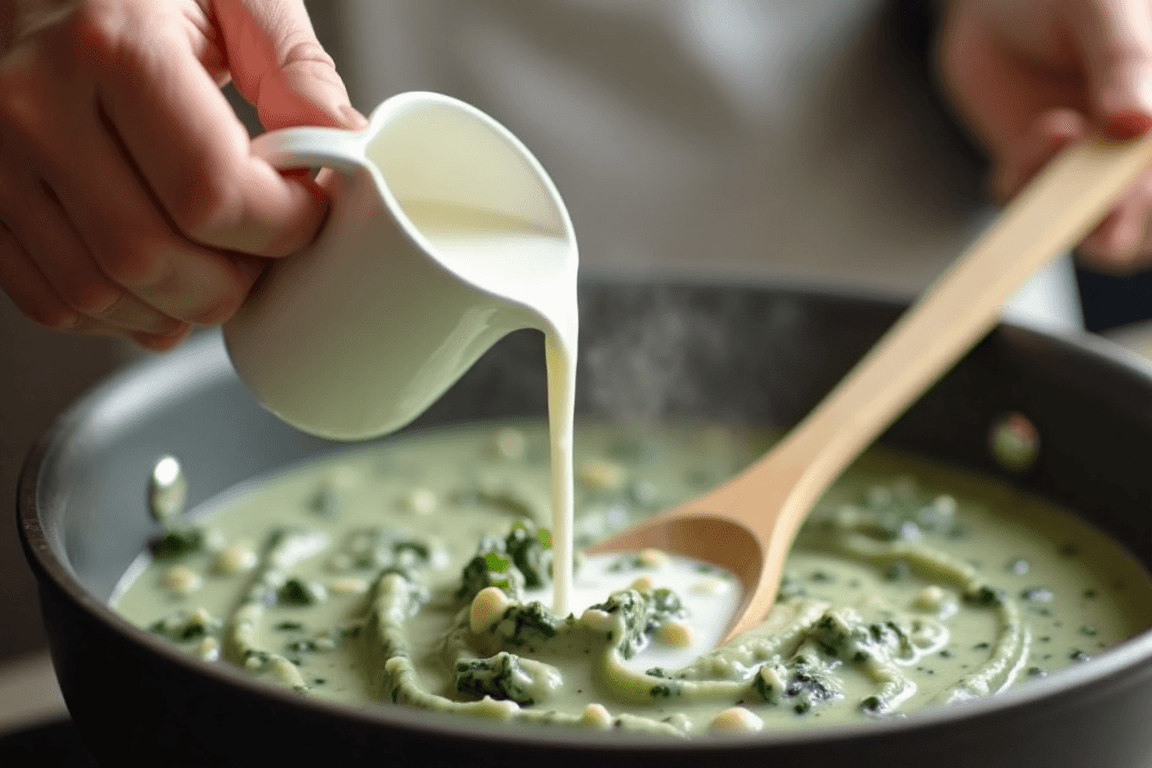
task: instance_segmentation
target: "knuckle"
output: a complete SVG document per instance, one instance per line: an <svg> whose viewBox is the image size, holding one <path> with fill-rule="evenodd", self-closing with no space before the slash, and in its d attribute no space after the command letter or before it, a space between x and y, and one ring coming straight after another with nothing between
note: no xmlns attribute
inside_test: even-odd
<svg viewBox="0 0 1152 768"><path fill-rule="evenodd" d="M151 286L163 280L165 275L165 263L156 249L148 247L145 243L121 243L102 251L98 257L99 264L107 277L117 284L131 288L139 288Z"/></svg>
<svg viewBox="0 0 1152 768"><path fill-rule="evenodd" d="M336 70L334 60L317 40L308 36L302 35L297 38L289 41L284 56L284 66L311 65L317 65L329 69L335 74Z"/></svg>
<svg viewBox="0 0 1152 768"><path fill-rule="evenodd" d="M66 305L83 314L92 317L102 317L108 315L123 298L121 293L102 281L84 284L74 282L56 287Z"/></svg>
<svg viewBox="0 0 1152 768"><path fill-rule="evenodd" d="M243 205L237 193L225 182L229 177L203 167L188 175L188 183L178 190L169 213L177 226L185 236L195 241L210 245L228 245L227 236L234 229L243 209Z"/></svg>
<svg viewBox="0 0 1152 768"><path fill-rule="evenodd" d="M123 44L124 36L122 32L128 25L129 20L125 18L124 11L113 3L97 1L82 4L75 9L67 26L69 47L80 60L89 63L106 63L118 60L126 54L128 50Z"/></svg>
<svg viewBox="0 0 1152 768"><path fill-rule="evenodd" d="M29 139L39 143L48 126L49 118L49 106L45 102L41 76L29 61L15 63L7 62L0 67L0 117L5 125L5 133L11 132L10 137L18 137L21 144L26 145Z"/></svg>

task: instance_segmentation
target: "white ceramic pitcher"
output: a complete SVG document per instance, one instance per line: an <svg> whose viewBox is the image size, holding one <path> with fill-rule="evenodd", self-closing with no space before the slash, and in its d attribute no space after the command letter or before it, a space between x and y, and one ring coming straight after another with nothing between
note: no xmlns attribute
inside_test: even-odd
<svg viewBox="0 0 1152 768"><path fill-rule="evenodd" d="M393 96L373 111L368 128L358 132L308 127L272 131L254 140L252 149L279 168L328 167L318 179L332 197L328 220L313 245L274 264L243 308L223 329L228 352L238 373L267 408L301 430L334 439L363 439L399 429L421 413L500 337L518 328L537 327L576 345L575 279L578 257L571 222L561 198L541 165L508 130L472 106L440 94L413 92Z"/></svg>

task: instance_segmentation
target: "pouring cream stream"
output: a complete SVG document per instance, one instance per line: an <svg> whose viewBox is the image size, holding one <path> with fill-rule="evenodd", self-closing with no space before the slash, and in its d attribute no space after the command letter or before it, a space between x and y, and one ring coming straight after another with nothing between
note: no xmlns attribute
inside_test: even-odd
<svg viewBox="0 0 1152 768"><path fill-rule="evenodd" d="M561 616L570 611L573 564L573 430L578 330L575 257L569 259L567 250L575 251L574 243L531 225L482 211L415 202L401 203L404 212L446 265L467 281L499 286L501 292L511 295L537 295L536 306L542 310L536 326L545 333L551 466L552 540L554 563L553 610Z"/></svg>

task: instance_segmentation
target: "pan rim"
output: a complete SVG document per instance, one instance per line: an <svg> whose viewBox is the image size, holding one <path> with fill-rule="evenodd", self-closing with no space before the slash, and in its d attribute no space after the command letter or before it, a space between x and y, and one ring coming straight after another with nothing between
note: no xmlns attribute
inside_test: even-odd
<svg viewBox="0 0 1152 768"><path fill-rule="evenodd" d="M169 400L179 388L205 387L232 374L217 333L207 331L162 358L148 359L127 366L73 404L31 449L21 472L17 492L18 528L26 556L39 580L48 580L91 619L187 672L210 676L219 684L238 686L249 694L265 696L328 716L355 720L367 725L408 730L412 735L504 746L520 744L562 748L578 747L593 752L644 752L650 755L666 751L718 754L747 750L763 752L815 743L862 743L905 736L1006 715L1014 711L1064 697L1078 697L1152 664L1152 627L1082 664L1003 693L897 719L711 739L675 740L620 733L607 742L597 732L536 728L519 724L494 729L490 722L408 708L360 710L348 705L310 699L248 676L238 669L206 663L128 623L98 598L83 583L53 545L43 513L50 513L54 489L46 481L76 438L96 420L108 418L108 411L128 418L131 408L143 409L152 402ZM1087 335L1057 335L1005 322L998 329L1035 338L1077 354L1097 358L1137 378L1152 392L1152 365L1104 339ZM740 288L759 288L829 300L853 300L899 308L907 302L896 296L873 290L848 291L796 281L770 280L761 284L741 281ZM697 276L659 281L660 286L698 288L731 286L730 280L702 280ZM614 275L610 282L615 285L632 282ZM584 280L584 285L595 286L599 281Z"/></svg>

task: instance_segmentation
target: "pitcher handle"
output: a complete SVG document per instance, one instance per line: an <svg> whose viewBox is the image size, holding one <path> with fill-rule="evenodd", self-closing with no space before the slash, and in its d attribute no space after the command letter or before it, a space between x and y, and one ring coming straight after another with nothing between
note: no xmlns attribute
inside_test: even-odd
<svg viewBox="0 0 1152 768"><path fill-rule="evenodd" d="M367 165L365 136L362 132L320 127L303 126L275 130L264 133L252 140L251 145L252 154L265 160L279 170L302 168L329 167L351 176L363 170Z"/></svg>

